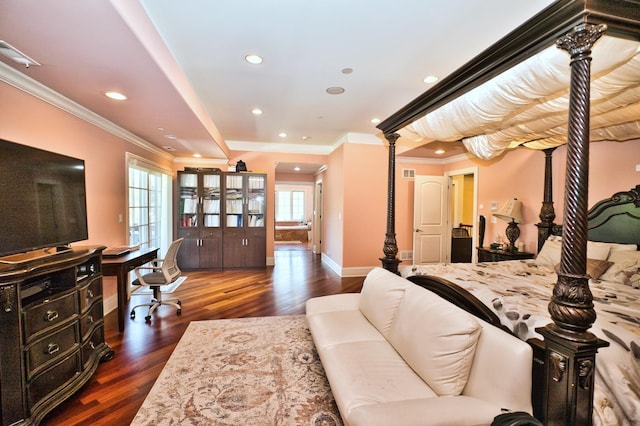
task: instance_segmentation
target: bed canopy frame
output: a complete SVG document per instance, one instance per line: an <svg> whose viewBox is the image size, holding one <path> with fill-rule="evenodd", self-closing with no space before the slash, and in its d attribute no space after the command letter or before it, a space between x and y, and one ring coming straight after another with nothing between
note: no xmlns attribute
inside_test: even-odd
<svg viewBox="0 0 640 426"><path fill-rule="evenodd" d="M545 424L591 424L593 397L593 373L597 349L609 344L589 332L596 318L586 267L588 207L587 202L590 129L590 90L592 46L604 35L640 41L640 0L558 0L426 92L421 95L378 125L389 145L388 178L387 225L381 261L383 268L398 273L397 245L395 235L395 148L401 129L483 84L553 44L568 53L571 74L568 113L566 178L565 184L563 241L560 268L549 307L552 323L537 331L544 336L544 384L542 410L538 415ZM553 148L545 149L545 175L544 196L539 225L539 248L546 237L556 228L551 191L550 165Z"/></svg>

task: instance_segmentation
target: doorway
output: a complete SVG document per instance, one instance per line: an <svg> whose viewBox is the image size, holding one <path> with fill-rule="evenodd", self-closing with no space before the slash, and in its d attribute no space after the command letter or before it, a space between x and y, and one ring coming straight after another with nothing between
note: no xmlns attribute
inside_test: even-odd
<svg viewBox="0 0 640 426"><path fill-rule="evenodd" d="M478 233L477 218L477 167L446 172L444 176L416 176L414 191L413 255L414 264L440 263L451 262L454 254L456 260L460 261L459 253L452 253L452 249L459 250L458 246L463 245L465 250L464 261L469 262L475 262L477 257L473 248L476 244ZM463 228L468 234L465 240L454 240L454 234L459 235L458 230L453 228Z"/></svg>

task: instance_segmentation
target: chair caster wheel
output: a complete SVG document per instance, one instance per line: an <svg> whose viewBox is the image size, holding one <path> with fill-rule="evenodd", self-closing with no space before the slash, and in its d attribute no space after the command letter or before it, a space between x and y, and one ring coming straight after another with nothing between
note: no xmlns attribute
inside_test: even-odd
<svg viewBox="0 0 640 426"><path fill-rule="evenodd" d="M177 311L177 315L181 315L181 309L178 309Z"/></svg>
<svg viewBox="0 0 640 426"><path fill-rule="evenodd" d="M131 311L130 316L131 319L135 319L135 311Z"/></svg>
<svg viewBox="0 0 640 426"><path fill-rule="evenodd" d="M151 318L151 316L146 316L145 319L146 322L150 322Z"/></svg>

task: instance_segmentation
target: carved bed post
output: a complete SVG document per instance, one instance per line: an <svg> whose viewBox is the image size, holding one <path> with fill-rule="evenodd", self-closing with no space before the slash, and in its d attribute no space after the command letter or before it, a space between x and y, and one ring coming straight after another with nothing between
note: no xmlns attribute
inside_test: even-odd
<svg viewBox="0 0 640 426"><path fill-rule="evenodd" d="M384 257L380 258L383 268L391 272L398 274L398 265L401 261L396 257L398 252L395 230L395 142L401 136L397 133L385 133L385 137L389 143L388 166L388 184L387 217L386 232L383 249Z"/></svg>
<svg viewBox="0 0 640 426"><path fill-rule="evenodd" d="M552 233L552 229L557 226L554 222L556 216L553 204L552 169L552 155L556 147L548 148L543 150L545 157L544 190L543 200L539 216L541 222L535 225L538 227L538 244L537 249L539 253L543 244Z"/></svg>
<svg viewBox="0 0 640 426"><path fill-rule="evenodd" d="M545 402L543 422L547 425L588 425L592 424L593 398L593 385L596 353L599 347L609 345L588 331L596 319L595 309L586 271L588 178L589 153L590 75L591 49L606 29L605 25L582 24L557 41L557 46L571 54L571 75L565 198L563 237L560 268L549 307L549 312L554 323L538 329L545 339Z"/></svg>

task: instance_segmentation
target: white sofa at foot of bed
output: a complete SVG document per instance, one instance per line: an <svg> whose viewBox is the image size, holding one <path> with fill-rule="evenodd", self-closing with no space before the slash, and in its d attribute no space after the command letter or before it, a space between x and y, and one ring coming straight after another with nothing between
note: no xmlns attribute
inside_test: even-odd
<svg viewBox="0 0 640 426"><path fill-rule="evenodd" d="M310 329L342 418L347 425L489 425L495 417L506 410L532 412L531 397L532 350L528 344L477 318L431 292L381 268L375 268L366 276L361 293L333 295L313 298L307 301L306 313Z"/></svg>

